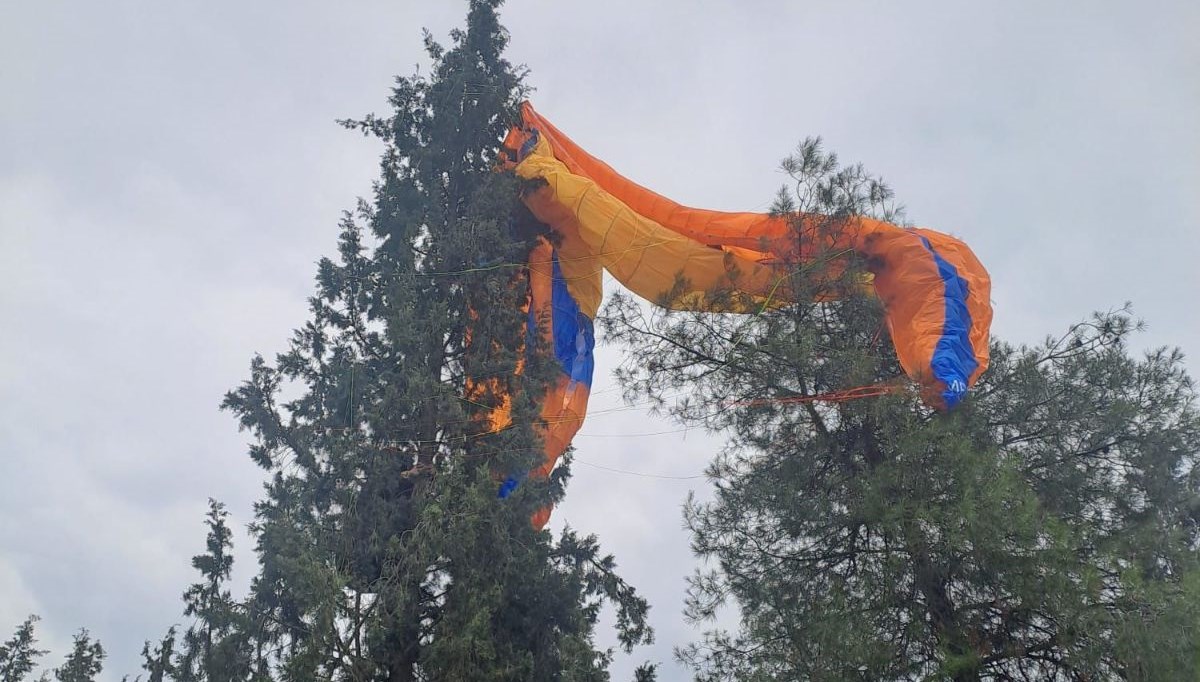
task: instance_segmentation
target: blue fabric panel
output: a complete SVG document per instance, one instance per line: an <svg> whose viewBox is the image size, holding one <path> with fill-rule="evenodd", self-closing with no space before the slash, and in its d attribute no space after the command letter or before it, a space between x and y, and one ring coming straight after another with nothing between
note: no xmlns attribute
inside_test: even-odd
<svg viewBox="0 0 1200 682"><path fill-rule="evenodd" d="M534 129L529 137L518 151L518 162L523 161L533 150L537 145L539 136L538 131Z"/></svg>
<svg viewBox="0 0 1200 682"><path fill-rule="evenodd" d="M947 386L942 395L948 409L958 404L966 393L969 378L978 366L969 334L972 323L970 312L967 305L968 283L960 277L955 267L940 256L925 237L920 237L922 243L933 257L945 289L944 298L945 309L943 329L930 363L934 376Z"/></svg>
<svg viewBox="0 0 1200 682"><path fill-rule="evenodd" d="M590 389L594 371L594 329L592 320L581 312L576 301L570 293L555 251L553 258L551 293L551 328L554 341L554 352L562 370L573 382L581 383ZM497 498L504 499L513 493L527 475L527 471L508 476L498 487ZM532 304L527 319L527 348L532 349L536 338L538 321Z"/></svg>
<svg viewBox="0 0 1200 682"><path fill-rule="evenodd" d="M501 499L505 499L512 494L519 485L520 481L524 478L524 474L510 476L503 481L498 490L497 498Z"/></svg>
<svg viewBox="0 0 1200 682"><path fill-rule="evenodd" d="M577 303L570 293L560 267L557 251L553 257L552 290L552 326L555 354L563 370L572 380L583 384L590 389L594 371L594 361L593 352L595 343L593 321L581 312Z"/></svg>

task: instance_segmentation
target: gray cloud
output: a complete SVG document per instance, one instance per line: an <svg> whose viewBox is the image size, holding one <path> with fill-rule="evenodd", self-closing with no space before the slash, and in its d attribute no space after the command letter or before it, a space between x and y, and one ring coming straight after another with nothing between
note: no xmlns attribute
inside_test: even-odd
<svg viewBox="0 0 1200 682"><path fill-rule="evenodd" d="M191 578L188 560L202 545L201 515L207 496L223 499L244 523L261 484L231 417L215 411L221 394L243 378L252 352L275 353L303 320L316 258L332 251L339 213L370 189L378 147L333 125L333 119L384 109L390 78L420 62L419 27L442 34L464 14L459 3L244 3L170 4L126 0L107 3L39 2L0 9L0 309L6 322L0 354L0 629L12 626L32 610L44 615L43 638L61 655L74 628L87 625L112 651L109 680L134 671L140 643L179 619L179 594ZM775 163L803 136L819 134L847 161L861 161L891 182L915 223L959 234L975 248L994 276L997 335L1031 342L1089 312L1131 300L1152 325L1145 341L1200 352L1200 326L1191 299L1200 288L1200 211L1193 197L1200 180L1199 8L1188 2L1058 4L613 2L592 4L513 2L505 11L514 60L531 66L537 106L586 147L635 179L687 204L726 209L765 209L782 178ZM653 603L660 644L644 656L669 662L663 679L687 678L670 660L670 648L695 634L679 617L684 577L693 568L678 511L688 488L703 492L704 482L646 478L576 464L571 492L554 521L598 534ZM700 434L607 438L676 428L633 410L594 417L577 440L581 461L659 476L697 474L720 442ZM240 581L253 572L249 544L242 536ZM620 362L617 349L603 350L600 371ZM617 404L615 392L597 395L597 408Z"/></svg>

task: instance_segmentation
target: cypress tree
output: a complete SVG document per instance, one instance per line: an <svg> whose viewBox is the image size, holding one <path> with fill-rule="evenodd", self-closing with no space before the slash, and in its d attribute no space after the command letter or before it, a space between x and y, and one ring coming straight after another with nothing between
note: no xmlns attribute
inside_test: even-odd
<svg viewBox="0 0 1200 682"><path fill-rule="evenodd" d="M37 616L31 615L17 627L11 638L0 645L0 682L22 682L36 667L38 659L47 652L36 648L37 641L35 637L34 625L38 620Z"/></svg>
<svg viewBox="0 0 1200 682"><path fill-rule="evenodd" d="M206 538L206 552L193 557L192 564L200 575L200 581L191 585L184 593L185 615L192 618L192 622L184 631L176 651L176 630L172 627L155 648L148 641L143 649L144 667L152 680L173 679L183 682L197 682L269 679L262 666L254 667L254 637L260 633L246 605L235 602L229 586L234 560L233 553L232 532L227 523L228 513L221 503L211 499L205 521L208 532Z"/></svg>
<svg viewBox="0 0 1200 682"><path fill-rule="evenodd" d="M729 435L729 443L707 470L716 492L712 502L689 501L684 511L696 553L713 567L694 574L686 615L704 623L734 605L741 622L732 631L716 628L677 654L704 680L1117 680L1200 680L1200 569L1196 549L1200 540L1200 423L1193 386L1178 351L1158 349L1136 358L1128 346L1137 326L1125 310L1101 314L1036 347L993 343L991 366L966 402L947 415L933 412L911 392L837 403L809 398L903 376L883 325L882 305L861 286L870 263L847 262L845 254L827 254L814 263L796 264L792 285L813 300L747 317L658 311L648 319L629 297L615 297L601 322L609 338L623 342L629 356L621 380L630 397L655 399L679 420ZM798 191L781 191L776 211L828 214L820 230L844 229L858 215L893 219L890 190L858 167L843 168L810 140L783 163Z"/></svg>
<svg viewBox="0 0 1200 682"><path fill-rule="evenodd" d="M336 259L320 260L309 321L295 332L288 350L272 361L256 356L247 381L227 395L223 403L255 437L249 455L271 475L252 526L261 568L243 605L250 671L261 679L432 680L604 680L611 652L596 649L592 636L602 602L616 605L618 638L625 649L650 641L645 602L621 579L595 539L565 532L557 541L530 526L531 512L561 496L568 473L565 467L547 482L529 481L507 500L497 500L498 476L530 469L540 458L536 402L555 370L526 328L524 260L543 229L520 207L517 178L498 170L498 148L525 92L524 74L501 56L509 36L497 21L498 0L471 0L466 29L454 31L449 49L424 36L432 72L396 80L389 117L369 116L342 124L380 139L385 147L374 197L343 217ZM490 429L489 415L506 400L511 402L512 426ZM147 661L162 662L161 650L147 646Z"/></svg>
<svg viewBox="0 0 1200 682"><path fill-rule="evenodd" d="M54 671L54 677L57 682L94 682L102 670L106 654L100 642L93 640L86 629L81 629L74 637L72 650L68 655L63 665Z"/></svg>

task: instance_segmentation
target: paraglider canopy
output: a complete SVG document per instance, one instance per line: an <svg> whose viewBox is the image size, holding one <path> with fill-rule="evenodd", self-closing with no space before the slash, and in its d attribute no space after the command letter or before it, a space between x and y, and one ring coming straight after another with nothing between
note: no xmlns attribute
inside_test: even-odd
<svg viewBox="0 0 1200 682"><path fill-rule="evenodd" d="M789 284L795 267L834 252L859 254L872 275L868 284L884 305L886 323L900 363L930 405L944 411L957 405L987 366L991 312L989 275L967 245L951 236L923 228L907 228L861 216L781 215L713 211L683 206L633 182L578 146L526 102L521 107L522 122L505 139L510 166L520 177L537 182L522 198L535 217L554 231L554 246L544 241L529 258L530 324L546 319L541 333L560 364L561 376L543 399L545 462L531 475L546 476L569 445L585 417L594 366L594 319L602 299L601 272L606 271L634 294L667 308L747 314L801 300ZM881 384L807 397L812 400L852 400L890 392L895 384ZM540 529L550 512L544 509L533 521ZM511 478L500 488L503 496L512 491L516 481ZM837 230L813 229L836 221Z"/></svg>

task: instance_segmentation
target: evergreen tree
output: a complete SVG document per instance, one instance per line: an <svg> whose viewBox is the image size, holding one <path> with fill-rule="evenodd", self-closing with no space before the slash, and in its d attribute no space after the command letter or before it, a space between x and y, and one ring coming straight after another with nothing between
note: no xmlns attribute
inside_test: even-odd
<svg viewBox="0 0 1200 682"><path fill-rule="evenodd" d="M86 629L81 629L74 637L73 649L62 666L54 670L54 677L57 682L94 682L102 670L106 654L100 642L92 640L89 633Z"/></svg>
<svg viewBox="0 0 1200 682"><path fill-rule="evenodd" d="M184 593L185 614L194 620L184 632L178 650L176 646L177 631L173 626L158 644L152 647L148 641L143 649L143 667L149 674L151 682L173 679L182 682L224 682L236 680L271 679L265 665L253 666L254 662L264 663L262 657L255 657L254 640L260 632L254 619L247 614L246 605L235 602L228 585L233 565L232 533L227 523L228 514L222 504L210 499L206 523L208 530L206 541L207 552L193 557L192 565L200 574L200 581L190 586Z"/></svg>
<svg viewBox="0 0 1200 682"><path fill-rule="evenodd" d="M689 501L684 511L696 554L715 567L693 577L686 615L699 622L714 618L726 603L736 606L741 625L733 632L716 629L677 653L704 680L1115 680L1200 680L1200 575L1196 550L1200 536L1200 418L1179 351L1156 350L1133 357L1128 340L1137 327L1125 310L1100 315L1035 348L994 342L991 367L967 401L948 415L932 412L912 392L838 403L805 400L810 396L902 377L882 319L881 304L861 287L867 263L847 262L845 254L827 254L816 263L797 264L791 284L814 300L748 317L658 311L648 317L628 296L612 299L602 321L609 338L623 342L630 357L621 378L628 397L654 399L678 419L730 435L729 443L707 470L716 492L713 502ZM846 229L856 215L890 218L888 189L858 168L843 168L811 140L784 162L799 192L781 192L776 211L827 214L817 231Z"/></svg>
<svg viewBox="0 0 1200 682"><path fill-rule="evenodd" d="M596 541L566 532L556 541L529 525L532 511L560 496L568 473L565 467L548 481L527 481L508 500L497 500L497 476L529 470L540 457L537 402L554 370L545 349L526 345L525 284L522 264L543 229L520 207L518 179L497 170L498 147L524 93L523 74L501 57L508 38L495 15L499 0L471 0L466 29L453 32L449 50L425 35L432 73L398 79L391 95L392 115L343 123L383 141L385 148L373 202L363 202L342 221L337 258L320 261L310 320L294 334L290 349L271 362L255 357L250 378L223 402L256 437L249 454L272 475L252 527L261 566L242 609L251 669L265 678L293 680L602 680L612 652L596 650L592 636L602 602L615 603L619 641L625 649L650 640L645 602L617 576L612 558L602 554ZM490 429L489 414L506 400L511 401L512 426ZM197 613L219 583L210 580L192 592ZM213 566L197 566L212 579L222 574L218 551ZM159 647L146 657L168 675Z"/></svg>
<svg viewBox="0 0 1200 682"><path fill-rule="evenodd" d="M11 638L0 645L0 682L21 682L33 671L37 664L37 660L47 652L36 649L36 640L34 630L34 625L38 620L37 616L31 615L18 627Z"/></svg>
<svg viewBox="0 0 1200 682"><path fill-rule="evenodd" d="M143 662L142 667L148 673L147 682L163 682L175 678L177 674L175 663L175 647L177 632L176 627L171 627L161 640L157 644L152 646L150 642L146 642L142 650ZM140 681L140 677L135 679Z"/></svg>

